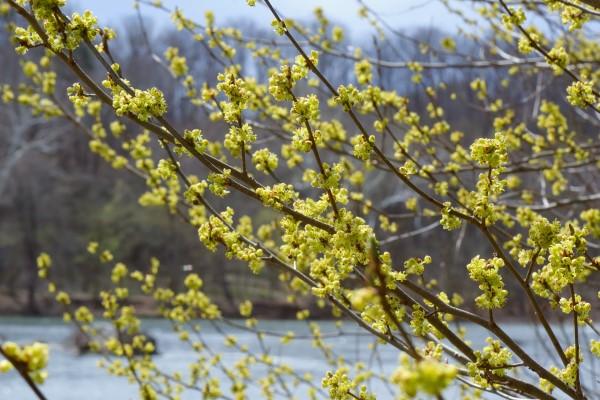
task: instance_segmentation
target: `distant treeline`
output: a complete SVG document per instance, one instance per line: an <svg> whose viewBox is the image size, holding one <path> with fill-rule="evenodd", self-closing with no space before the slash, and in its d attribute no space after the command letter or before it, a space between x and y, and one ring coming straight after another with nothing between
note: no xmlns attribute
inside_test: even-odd
<svg viewBox="0 0 600 400"><path fill-rule="evenodd" d="M38 282L35 259L41 251L50 251L54 260L54 274L56 282L87 301L110 280L110 267L100 263L86 252L87 243L95 241L115 254L115 258L142 270L149 266L151 256L161 260L161 278L174 288L180 287L185 273L191 269L199 272L205 281L206 291L225 309L236 310L236 304L248 297L281 305L281 310L294 310L285 306L286 298L275 273L265 273L248 279L251 273L246 267L225 260L223 252L210 253L198 241L187 225L175 223L175 216L160 208L142 208L137 203L145 185L126 171L115 171L88 150L88 139L77 127L65 120L48 123L25 108L7 104L0 107L0 312L47 313L46 289ZM184 93L164 66L150 61L149 50L161 54L169 45L181 48L197 81L213 83L221 66L212 60L208 49L168 28L160 31L151 31L152 24L145 24L145 32L135 17L125 20L115 55L127 76L133 77L135 87L157 86L165 93L169 106L169 118L181 128L201 128L207 137L225 136L227 126L208 123L209 113L182 100ZM397 216L399 238L383 245L395 254L405 258L427 254L439 262L426 273L464 295L476 292L476 286L463 278L465 265L475 254L489 252L489 248L468 227L454 232L452 238L438 226L421 235L402 237L404 233L424 228L436 222L436 218L403 218L408 193L399 183L389 184L376 178L365 184L364 191L375 204L383 205L387 213ZM464 69L433 69L424 74L423 85L446 82L448 91L460 92L473 100L464 102L440 101L453 128L478 136L490 136L491 117L480 109L469 84L482 70ZM396 36L394 45L366 46L378 52L372 57L429 61L421 51L422 43L439 43L447 34L431 28ZM429 99L411 81L412 71L382 67L376 69L376 79L383 88L396 90L409 99L415 112L426 115ZM22 76L20 63L5 33L0 33L1 85L17 86ZM509 103L520 103L520 117L526 121L535 100L523 95L535 91L537 76L522 75L512 79ZM330 56L324 54L319 67L334 83L354 81L353 60L331 62ZM238 46L235 60L248 71L258 71L257 80L265 82L263 59L251 57L250 51ZM276 215L240 200L236 207L240 214L251 214L257 223L269 221ZM236 22L236 26L254 37L274 38L270 27ZM550 83L544 89L547 97L563 104L564 92L563 85L557 85L555 92ZM520 315L525 302L511 298L505 313L516 316ZM508 72L506 68L490 68L486 72L498 86ZM75 79L65 71L58 79L58 87L67 88ZM458 45L462 53L470 52L475 56L479 50L471 45ZM326 107L321 110L324 120L330 112L343 120L338 111L329 111ZM588 125L576 127L583 133L593 131ZM442 55L442 61L452 61L452 55ZM487 87L492 94L495 87Z"/></svg>

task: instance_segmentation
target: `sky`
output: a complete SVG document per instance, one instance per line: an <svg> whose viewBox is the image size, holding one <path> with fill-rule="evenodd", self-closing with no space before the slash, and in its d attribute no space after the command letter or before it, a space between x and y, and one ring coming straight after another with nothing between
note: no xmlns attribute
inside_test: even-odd
<svg viewBox="0 0 600 400"><path fill-rule="evenodd" d="M452 33L459 22L457 18L447 13L437 0L366 0L367 4L377 12L390 24L396 28L436 27ZM212 10L215 14L218 23L231 19L250 19L269 28L272 17L265 7L258 4L253 8L247 6L245 0L163 0L163 4L169 8L177 6L184 10L187 16L196 20L202 21L204 13L208 10ZM358 16L359 3L354 0L272 0L272 4L285 16L289 17L309 19L313 9L317 6L321 6L330 18L351 28L355 35L366 32L365 24ZM118 25L128 15L133 14L133 0L75 0L70 3L78 10L90 9L99 17L102 24L113 26ZM144 6L142 10L144 15L151 17L159 25L167 24L169 20L167 15Z"/></svg>

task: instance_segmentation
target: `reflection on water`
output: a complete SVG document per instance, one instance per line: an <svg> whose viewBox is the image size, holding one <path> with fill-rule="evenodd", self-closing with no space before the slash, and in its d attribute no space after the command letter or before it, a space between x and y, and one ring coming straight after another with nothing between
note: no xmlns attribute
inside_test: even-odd
<svg viewBox="0 0 600 400"><path fill-rule="evenodd" d="M2 339L21 342L42 341L50 345L49 379L41 388L50 400L105 400L138 399L136 387L129 384L126 379L111 376L96 366L99 357L94 355L78 356L68 342L73 328L58 319L44 318L0 318L0 335ZM350 322L345 322L341 329L346 335L329 337L326 342L332 345L335 353L349 361L363 360L374 372L389 375L397 366L398 352L391 347L379 346L378 354L374 357L369 345L373 343L371 337L360 334L360 330ZM321 352L313 347L310 339L297 339L284 346L280 345L280 338L267 336L264 341L275 362L288 364L300 374L310 372L315 378L315 382L319 382L326 371L331 369L324 360ZM157 340L159 353L154 360L165 372L182 371L185 376L186 366L196 358L187 345L181 343L165 321L155 320L144 320L143 329ZM221 330L237 337L240 344L246 344L251 348L259 348L256 334L221 324L216 327L203 321L202 338L215 352L222 352L224 365L233 365L243 354L236 350L225 346ZM548 365L547 342L528 324L510 324L507 330L513 339L544 365ZM13 373L0 375L0 400L25 400L34 399L28 387ZM299 336L310 334L307 322L291 321L264 321L259 324L261 329L285 334L289 330ZM475 348L483 346L487 333L476 327L468 327L469 337ZM371 388L381 399L392 398L388 388L380 382L374 381ZM319 322L323 335L338 333L339 329L331 322ZM249 399L257 398L260 393L260 385L256 383L248 387ZM594 372L589 369L586 384L597 390L597 379L589 376ZM253 376L257 379L265 375L265 368L255 368ZM189 392L182 399L200 398L198 392ZM227 389L227 379L215 373L221 380L223 389ZM304 398L306 387L295 393L299 398ZM565 339L569 334L569 330L557 328ZM590 333L584 330L583 339L587 341L586 336Z"/></svg>

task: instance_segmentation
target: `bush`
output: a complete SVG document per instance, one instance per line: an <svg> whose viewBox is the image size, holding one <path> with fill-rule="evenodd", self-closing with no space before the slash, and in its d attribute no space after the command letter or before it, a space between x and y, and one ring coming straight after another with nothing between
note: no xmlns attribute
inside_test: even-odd
<svg viewBox="0 0 600 400"><path fill-rule="evenodd" d="M592 321L592 305L598 302L596 279L600 264L595 252L600 231L600 212L594 206L598 199L598 145L593 141L600 121L598 91L600 52L592 34L600 11L597 1L492 2L482 4L474 21L446 2L447 11L463 18L467 34L427 41L418 37L397 39L399 43L412 42L420 52L409 61L391 62L393 38L404 36L366 5L360 12L379 34L370 47L349 52L344 28L333 26L320 8L311 24L281 17L269 0L257 3L271 12L275 36L251 37L234 28L217 26L211 12L201 24L174 10L171 16L178 30L191 36L219 68L215 79L198 83L183 51L171 45L159 57L149 40L134 44L148 52L148 61L167 68L183 96L212 122L204 129L173 124L169 115L177 112L159 87L135 87L135 72L125 70L113 56L114 30L99 26L92 12L65 14L65 0L27 1L3 0L0 7L16 22L8 23L28 81L18 87L4 86L4 101L17 102L50 119L70 121L89 137L90 149L116 169L127 169L145 181L148 190L139 197L141 207L164 207L194 228L205 247L247 264L254 275L276 268L293 301L311 297L321 307L330 306L333 318L351 320L382 345L401 354L397 370L384 377L339 358L319 384L274 361L265 349L248 349L234 337L226 336L226 344L246 354L234 365L228 365L193 337L198 319L225 320L218 306L206 295L202 278L194 272L186 275L182 288L171 289L157 280L160 262L155 258L145 272L128 267L96 243L87 249L103 263L112 265L112 287L101 292L102 316L113 323L117 334L94 339L92 349L109 353L107 370L137 382L143 399L176 398L181 390L199 390L205 398L244 397L255 363L269 367L261 386L267 399L280 390L290 397L285 380L306 386L313 397L323 388L332 399L374 399L368 382L382 378L400 397L439 396L454 382L467 396L490 392L506 398L589 398L596 394L585 375L592 357L600 355L600 341L584 338L597 332ZM189 369L189 379L161 371L153 361L154 346L141 331L141 321L129 300L132 289L153 298L160 313L200 358ZM507 310L522 310L547 341L550 354L542 361L508 334ZM69 294L50 282L50 290L82 332L94 337L94 312L73 305ZM36 387L43 375L6 351L4 356ZM56 86L56 73L69 70L76 79L65 92L72 105L66 106ZM239 306L246 328L263 336L249 299ZM487 345L479 349L466 338L465 323L488 331ZM267 210L258 223L243 213L247 202ZM209 373L214 368L224 370L232 386L226 391ZM40 277L51 279L52 263L46 254L39 259ZM417 237L410 254L395 251L397 241ZM317 326L311 328L314 344L332 357ZM104 69L102 78L85 70L90 58ZM556 330L569 329L569 334L561 343ZM248 68L246 56L255 57L257 69ZM141 4L168 11L159 1ZM293 331L281 339L283 343L295 340ZM311 312L300 310L297 319L307 319ZM548 33L541 23L561 27ZM452 264L451 276L439 270Z"/></svg>

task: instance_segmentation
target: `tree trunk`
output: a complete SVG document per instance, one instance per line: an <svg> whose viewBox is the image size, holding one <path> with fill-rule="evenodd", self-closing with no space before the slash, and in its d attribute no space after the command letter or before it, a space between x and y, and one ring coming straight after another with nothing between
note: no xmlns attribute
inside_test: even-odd
<svg viewBox="0 0 600 400"><path fill-rule="evenodd" d="M18 193L16 197L16 207L19 215L19 219L23 234L23 246L25 254L26 266L25 270L27 282L26 287L26 300L24 312L36 315L41 313L36 300L37 276L37 257L39 249L37 238L38 219L34 196L30 187L26 187L19 183L18 186Z"/></svg>

